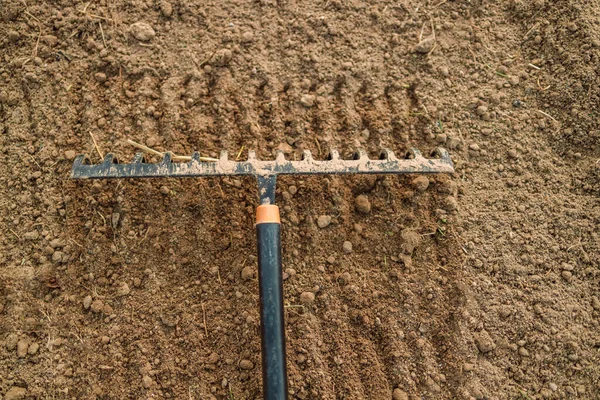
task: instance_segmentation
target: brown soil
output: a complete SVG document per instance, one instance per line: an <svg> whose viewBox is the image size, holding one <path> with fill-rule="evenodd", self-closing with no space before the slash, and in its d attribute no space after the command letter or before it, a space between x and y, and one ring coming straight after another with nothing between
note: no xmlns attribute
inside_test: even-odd
<svg viewBox="0 0 600 400"><path fill-rule="evenodd" d="M131 139L163 151L216 157L222 148L244 158L250 148L269 159L277 147L295 158L306 148L322 159L331 147L347 156L359 146L375 155L381 147L428 151L440 144L451 151L457 174L414 181L415 177L280 179L277 199L282 208L286 309L291 399L519 399L600 397L600 198L600 131L599 126L600 0L469 1L299 1L99 0L90 2L9 0L0 4L0 218L0 393L6 399L120 399L125 398L256 399L261 397L259 315L253 216L257 198L255 181L232 179L73 182L67 178L74 154L86 153L99 162L98 149L130 160L136 150L125 141ZM354 206L358 195L367 195L371 210ZM331 216L331 224L319 229L317 221L321 215Z"/></svg>

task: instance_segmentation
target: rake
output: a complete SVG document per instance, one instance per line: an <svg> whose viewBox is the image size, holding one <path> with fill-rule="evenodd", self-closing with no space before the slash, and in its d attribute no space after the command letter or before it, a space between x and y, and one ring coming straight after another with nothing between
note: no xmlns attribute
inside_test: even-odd
<svg viewBox="0 0 600 400"><path fill-rule="evenodd" d="M304 151L300 161L288 161L282 152L278 151L274 160L265 161L257 159L255 151L249 151L247 161L234 161L229 159L227 151L223 151L217 161L208 161L195 152L189 162L173 162L171 153L166 153L159 163L146 163L142 153L137 153L131 164L119 164L112 154L107 155L101 164L91 165L89 158L84 155L77 156L72 167L71 177L75 179L146 178L173 178L248 175L257 179L260 204L257 208L256 217L260 302L263 398L267 400L283 400L288 398L284 318L279 209L275 204L276 179L278 175L378 174L452 174L455 168L446 149L438 148L432 154L432 158L425 158L417 149L412 149L402 158L397 158L391 150L385 149L377 160L370 159L366 151L360 150L350 159L341 159L337 151L331 150L326 160L314 160L310 151Z"/></svg>

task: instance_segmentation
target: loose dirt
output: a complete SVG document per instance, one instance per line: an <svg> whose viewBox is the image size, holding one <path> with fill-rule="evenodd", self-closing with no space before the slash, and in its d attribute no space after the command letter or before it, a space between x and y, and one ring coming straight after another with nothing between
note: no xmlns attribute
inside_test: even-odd
<svg viewBox="0 0 600 400"><path fill-rule="evenodd" d="M67 177L75 155L86 152L96 163L109 151L128 161L136 151L128 139L162 151L217 157L223 148L243 160L250 148L268 160L277 148L294 160L306 149L322 160L333 147L347 158L360 146L376 157L383 146L402 153L414 146L427 153L439 145L449 149L457 169L454 176L283 178L276 194L282 211L286 318L291 399L523 399L600 397L600 229L600 136L599 123L600 2L596 0L526 1L273 1L22 1L8 0L0 5L0 220L0 393L4 399L120 399L124 398L257 399L261 396L259 311L253 216L257 200L255 181L230 179L74 182Z"/></svg>

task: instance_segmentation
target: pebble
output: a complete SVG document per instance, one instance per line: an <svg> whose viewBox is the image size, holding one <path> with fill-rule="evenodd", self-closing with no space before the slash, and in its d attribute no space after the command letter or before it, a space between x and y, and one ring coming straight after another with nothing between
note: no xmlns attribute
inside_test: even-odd
<svg viewBox="0 0 600 400"><path fill-rule="evenodd" d="M92 297L89 295L84 298L83 303L84 309L87 310L89 309L92 303Z"/></svg>
<svg viewBox="0 0 600 400"><path fill-rule="evenodd" d="M392 399L395 400L408 400L408 394L404 391L398 388L395 388L392 395Z"/></svg>
<svg viewBox="0 0 600 400"><path fill-rule="evenodd" d="M292 196L296 194L298 190L296 186L295 185L291 185L288 187L288 191Z"/></svg>
<svg viewBox="0 0 600 400"><path fill-rule="evenodd" d="M322 229L325 228L330 225L332 219L331 216L327 215L322 215L318 217L317 222L318 227Z"/></svg>
<svg viewBox="0 0 600 400"><path fill-rule="evenodd" d="M57 239L54 239L49 243L50 247L54 249L64 247L65 245L64 241L60 239L56 238Z"/></svg>
<svg viewBox="0 0 600 400"><path fill-rule="evenodd" d="M19 32L12 30L10 31L9 31L7 35L7 39L12 43L16 42L20 39L20 35Z"/></svg>
<svg viewBox="0 0 600 400"><path fill-rule="evenodd" d="M552 382L548 384L548 387L554 392L556 392L558 390L558 386L554 383L552 383Z"/></svg>
<svg viewBox="0 0 600 400"><path fill-rule="evenodd" d="M172 4L165 0L163 0L159 3L159 7L162 15L167 18L171 17L173 13L173 9Z"/></svg>
<svg viewBox="0 0 600 400"><path fill-rule="evenodd" d="M349 241L345 241L343 244L343 249L344 253L349 254L353 251L353 247L351 242Z"/></svg>
<svg viewBox="0 0 600 400"><path fill-rule="evenodd" d="M315 102L315 97L314 95L304 94L306 95L302 95L299 101L299 103L303 106L307 108L313 107Z"/></svg>
<svg viewBox="0 0 600 400"><path fill-rule="evenodd" d="M243 268L241 272L241 278L246 281L253 279L254 275L254 270L252 267L248 266L247 266Z"/></svg>
<svg viewBox="0 0 600 400"><path fill-rule="evenodd" d="M64 257L65 256L63 252L59 251L55 251L52 256L52 261L56 263L59 263L63 261Z"/></svg>
<svg viewBox="0 0 600 400"><path fill-rule="evenodd" d="M144 375L142 378L142 386L147 389L151 387L153 383L153 381L151 377L147 375Z"/></svg>
<svg viewBox="0 0 600 400"><path fill-rule="evenodd" d="M254 33L251 31L247 31L242 34L242 38L241 39L242 43L250 43L253 41L254 37Z"/></svg>
<svg viewBox="0 0 600 400"><path fill-rule="evenodd" d="M32 343L28 348L28 354L33 355L34 355L38 352L40 347L39 344L35 343Z"/></svg>
<svg viewBox="0 0 600 400"><path fill-rule="evenodd" d="M430 52L433 48L435 44L435 40L432 35L431 37L426 38L424 39L420 42L413 48L413 52L415 52L425 54Z"/></svg>
<svg viewBox="0 0 600 400"><path fill-rule="evenodd" d="M239 363L239 368L245 370L250 370L254 368L254 365L252 361L246 359L242 359Z"/></svg>
<svg viewBox="0 0 600 400"><path fill-rule="evenodd" d="M422 176L422 175L412 180L411 185L415 191L420 192L422 192L426 191L429 186L429 180L426 176Z"/></svg>
<svg viewBox="0 0 600 400"><path fill-rule="evenodd" d="M510 76L509 79L509 83L513 86L515 86L519 84L520 80L518 76Z"/></svg>
<svg viewBox="0 0 600 400"><path fill-rule="evenodd" d="M490 352L496 348L495 344L488 332L485 329L475 334L475 342L480 352L484 354Z"/></svg>
<svg viewBox="0 0 600 400"><path fill-rule="evenodd" d="M233 54L231 50L227 49L219 49L215 54L213 58L214 62L215 65L220 66L224 66L228 65L231 60L233 56Z"/></svg>
<svg viewBox="0 0 600 400"><path fill-rule="evenodd" d="M454 211L458 209L458 204L457 199L453 196L449 196L444 199L443 208L447 211Z"/></svg>
<svg viewBox="0 0 600 400"><path fill-rule="evenodd" d="M107 77L105 73L99 72L94 75L96 80L101 83L103 83L107 81Z"/></svg>
<svg viewBox="0 0 600 400"><path fill-rule="evenodd" d="M67 160L74 160L74 159L76 156L76 152L73 150L68 150L64 152L64 155Z"/></svg>
<svg viewBox="0 0 600 400"><path fill-rule="evenodd" d="M302 292L300 296L300 301L301 303L306 305L311 304L314 302L315 298L315 294L312 292Z"/></svg>
<svg viewBox="0 0 600 400"><path fill-rule="evenodd" d="M369 214L371 210L371 204L368 197L365 195L360 195L356 197L355 202L355 206L356 210L364 214Z"/></svg>
<svg viewBox="0 0 600 400"><path fill-rule="evenodd" d="M129 286L126 282L122 282L117 290L117 295L120 296L125 296L131 293L129 292L131 291Z"/></svg>
<svg viewBox="0 0 600 400"><path fill-rule="evenodd" d="M108 336L102 336L101 341L102 344L108 344L110 341L110 337Z"/></svg>
<svg viewBox="0 0 600 400"><path fill-rule="evenodd" d="M154 30L147 22L139 22L133 23L130 27L130 32L133 37L140 41L146 42L150 41L154 38L156 34Z"/></svg>
<svg viewBox="0 0 600 400"><path fill-rule="evenodd" d="M476 110L477 115L482 116L486 113L488 112L488 107L484 105L480 105L482 106L478 106Z"/></svg>
<svg viewBox="0 0 600 400"><path fill-rule="evenodd" d="M29 347L29 343L26 339L22 339L18 341L17 346L17 355L20 359L26 356Z"/></svg>
<svg viewBox="0 0 600 400"><path fill-rule="evenodd" d="M479 151L480 149L479 145L475 143L473 143L469 145L469 149L473 151Z"/></svg>
<svg viewBox="0 0 600 400"><path fill-rule="evenodd" d="M473 371L474 367L474 364L469 363L465 363L463 366L463 370L466 372L470 372Z"/></svg>
<svg viewBox="0 0 600 400"><path fill-rule="evenodd" d="M518 354L523 357L529 357L529 353L527 349L523 347L520 347L518 351Z"/></svg>
<svg viewBox="0 0 600 400"><path fill-rule="evenodd" d="M104 307L104 304L102 300L96 300L91 303L91 310L96 313L101 313Z"/></svg>
<svg viewBox="0 0 600 400"><path fill-rule="evenodd" d="M39 233L36 231L30 231L32 232L27 232L24 234L24 238L27 240L37 240L39 237Z"/></svg>
<svg viewBox="0 0 600 400"><path fill-rule="evenodd" d="M27 394L27 390L26 389L21 387L13 386L6 392L4 396L4 400L20 400L25 398Z"/></svg>
<svg viewBox="0 0 600 400"><path fill-rule="evenodd" d="M592 296L592 305L593 309L599 311L600 309L600 299L596 296Z"/></svg>
<svg viewBox="0 0 600 400"><path fill-rule="evenodd" d="M562 278L568 282L571 282L572 278L572 272L570 271L565 270L561 272L561 274Z"/></svg>

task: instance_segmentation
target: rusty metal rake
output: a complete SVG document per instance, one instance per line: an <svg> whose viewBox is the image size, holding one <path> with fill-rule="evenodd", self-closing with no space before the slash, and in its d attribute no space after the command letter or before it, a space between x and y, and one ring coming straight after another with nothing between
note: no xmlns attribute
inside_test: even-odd
<svg viewBox="0 0 600 400"><path fill-rule="evenodd" d="M247 161L232 161L225 150L215 162L204 161L198 153L194 153L189 162L172 162L170 153L166 153L160 163L146 163L142 153L138 153L131 164L119 164L112 154L108 154L101 164L92 165L85 155L77 156L72 167L71 177L75 179L142 178L173 178L219 176L248 175L256 177L258 184L260 203L257 209L256 222L261 312L261 334L263 389L263 399L273 400L287 399L287 381L282 278L279 210L275 203L276 177L280 175L373 174L425 174L454 173L453 164L446 150L439 148L432 153L432 158L425 158L417 149L412 149L402 158L397 158L392 151L385 149L377 160L370 159L364 150L360 150L350 159L341 159L337 151L331 151L326 160L315 160L309 151L304 151L301 161L288 161L282 152L277 152L275 160L269 161L258 160L254 151L249 151Z"/></svg>

